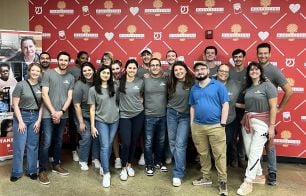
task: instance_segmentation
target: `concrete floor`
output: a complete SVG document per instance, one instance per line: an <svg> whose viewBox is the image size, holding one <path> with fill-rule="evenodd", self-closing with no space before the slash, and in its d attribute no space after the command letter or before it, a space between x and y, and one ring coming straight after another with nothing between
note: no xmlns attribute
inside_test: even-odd
<svg viewBox="0 0 306 196"><path fill-rule="evenodd" d="M139 166L135 166L136 177L129 177L128 181L124 182L119 179L120 170L111 168L112 182L111 188L104 189L101 185L101 181L102 177L91 166L89 171L81 171L77 162L73 162L69 152L64 151L63 165L71 174L67 177L63 177L53 173L49 173L50 185L42 185L37 181L30 180L28 177L24 176L15 183L10 182L11 160L0 162L0 196L37 196L50 196L91 195L163 195L170 196L189 195L193 196L200 195L218 195L218 184L216 180L216 171L213 169L213 185L208 187L200 186L193 186L190 182L200 176L198 164L193 163L189 163L187 167L187 174L181 187L173 187L171 183L171 171L164 173L156 172L153 177L147 177L144 172L144 167ZM253 192L249 195L265 195L274 196L297 195L306 195L306 165L296 164L278 164L278 185L274 187L266 185L255 185ZM236 195L236 192L242 181L244 170L240 168L234 168L228 167L228 183L229 195Z"/></svg>

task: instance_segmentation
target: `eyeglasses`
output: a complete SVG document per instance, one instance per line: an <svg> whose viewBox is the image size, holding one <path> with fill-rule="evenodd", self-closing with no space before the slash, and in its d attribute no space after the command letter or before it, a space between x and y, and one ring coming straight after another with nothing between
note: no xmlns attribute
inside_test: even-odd
<svg viewBox="0 0 306 196"><path fill-rule="evenodd" d="M228 74L229 72L230 71L222 70L218 70L218 72Z"/></svg>
<svg viewBox="0 0 306 196"><path fill-rule="evenodd" d="M106 61L110 61L112 59L108 58L104 58L101 60Z"/></svg>

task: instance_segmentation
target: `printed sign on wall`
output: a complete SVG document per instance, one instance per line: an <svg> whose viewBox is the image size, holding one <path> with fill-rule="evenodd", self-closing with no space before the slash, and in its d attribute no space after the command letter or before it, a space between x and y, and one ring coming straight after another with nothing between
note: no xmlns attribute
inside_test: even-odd
<svg viewBox="0 0 306 196"><path fill-rule="evenodd" d="M43 32L43 50L48 51L54 59L59 51L64 50L70 52L75 59L77 51L84 50L90 54L91 61L97 65L104 51L112 51L115 58L124 62L129 58L136 58L141 65L140 52L144 47L149 47L153 50L154 56L164 59L166 51L173 49L192 67L194 61L203 60L203 49L208 45L215 45L219 51L217 57L219 62L230 63L232 51L237 48L241 48L247 51L246 62L257 60L256 55L256 46L263 41L272 44L272 63L282 70L293 88L294 94L283 112L278 114L277 125L278 134L275 140L278 149L276 153L280 156L306 157L306 138L305 89L306 63L305 56L306 36L305 15L306 2L302 0L288 0L284 1L270 0L184 0L86 0L67 1L63 0L50 1L30 0L29 5L29 21L31 30ZM279 90L280 96L284 93Z"/></svg>

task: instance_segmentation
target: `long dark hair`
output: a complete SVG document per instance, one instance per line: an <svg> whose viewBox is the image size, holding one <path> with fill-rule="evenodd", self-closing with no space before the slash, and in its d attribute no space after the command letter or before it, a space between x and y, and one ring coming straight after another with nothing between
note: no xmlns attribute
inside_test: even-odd
<svg viewBox="0 0 306 196"><path fill-rule="evenodd" d="M113 79L112 75L112 71L110 67L103 65L98 69L96 79L96 81L94 85L95 87L95 89L98 94L102 94L101 88L102 80L100 76L100 74L103 70L108 69L109 69L110 73L110 77L108 81L107 81L109 96L112 97L115 95L115 91Z"/></svg>
<svg viewBox="0 0 306 196"><path fill-rule="evenodd" d="M83 72L83 68L86 66L90 67L93 71L93 81L92 86L94 85L96 78L96 72L93 64L89 62L85 62L81 64L81 72L80 79L83 83L87 83L86 78L84 76Z"/></svg>
<svg viewBox="0 0 306 196"><path fill-rule="evenodd" d="M120 80L119 87L119 91L125 94L126 93L125 88L126 90L126 81L127 77L126 74L127 76L126 70L125 72L121 78ZM127 60L127 61L125 65L125 70L127 69L128 65L134 63L138 69L138 62L134 59L131 59Z"/></svg>
<svg viewBox="0 0 306 196"><path fill-rule="evenodd" d="M173 65L173 66L171 70L170 76L168 80L168 95L171 96L176 92L176 87L178 80L175 76L174 74L174 70L175 66L182 66L186 70L186 74L184 84L183 89L187 89L191 87L194 83L194 77L190 70L188 68L186 64L182 61L176 61Z"/></svg>
<svg viewBox="0 0 306 196"><path fill-rule="evenodd" d="M259 63L252 61L254 62L249 63L248 68L247 66L246 77L246 81L244 90L245 90L250 87L251 87L253 83L252 79L249 75L250 70L254 67L259 69L261 73L259 82L261 83L266 81L266 78L265 78L263 69Z"/></svg>

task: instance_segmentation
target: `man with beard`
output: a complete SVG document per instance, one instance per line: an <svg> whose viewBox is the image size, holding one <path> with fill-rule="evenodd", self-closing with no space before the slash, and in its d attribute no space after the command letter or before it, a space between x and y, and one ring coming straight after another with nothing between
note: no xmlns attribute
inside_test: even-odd
<svg viewBox="0 0 306 196"><path fill-rule="evenodd" d="M51 58L49 53L47 52L42 52L39 56L39 62L42 68L42 72L44 73L45 71L49 69L51 61Z"/></svg>
<svg viewBox="0 0 306 196"><path fill-rule="evenodd" d="M53 155L54 160L52 163L52 172L57 173L63 176L69 175L68 171L61 167L60 162L61 156L61 152L64 129L68 118L68 114L67 110L72 100L72 94L74 83L74 77L67 72L68 65L70 60L70 54L66 52L60 52L57 56L58 65L56 68L47 70L44 74L41 84L42 86L42 97L44 102L45 108L43 111L42 128L41 139L42 139L39 152L39 179L40 183L46 185L50 183L46 173L48 166L48 159L49 151L52 141Z"/></svg>
<svg viewBox="0 0 306 196"><path fill-rule="evenodd" d="M226 150L226 142L225 127L228 115L229 105L228 101L229 101L228 93L224 85L220 82L214 79L208 77L210 72L208 65L201 62L199 62L194 65L194 70L195 76L198 81L191 89L189 98L190 110L190 117L192 136L193 141L200 156L201 168L202 176L198 179L193 181L193 185L212 185L212 180L210 175L211 163L210 146L215 160L215 166L218 172L219 190L219 194L224 195L228 195L227 186Z"/></svg>

